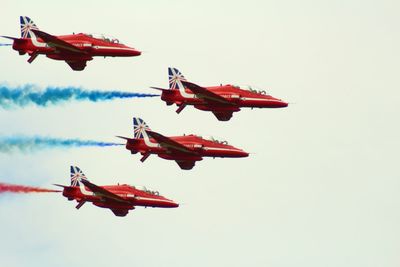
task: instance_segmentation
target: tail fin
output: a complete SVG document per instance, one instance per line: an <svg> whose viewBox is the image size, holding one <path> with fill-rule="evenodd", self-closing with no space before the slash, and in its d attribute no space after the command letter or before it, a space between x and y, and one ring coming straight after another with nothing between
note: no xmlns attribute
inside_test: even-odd
<svg viewBox="0 0 400 267"><path fill-rule="evenodd" d="M21 38L31 38L35 35L34 34L31 30L33 29L35 30L39 30L39 29L36 25L29 17L25 16L20 16L20 22L21 34Z"/></svg>
<svg viewBox="0 0 400 267"><path fill-rule="evenodd" d="M71 166L70 168L71 176L71 186L79 186L80 184L79 182L82 180L88 180L84 174L79 167L75 166Z"/></svg>
<svg viewBox="0 0 400 267"><path fill-rule="evenodd" d="M185 77L182 74L178 69L169 67L168 69L169 83L169 88L172 90L176 90L184 89L183 85L182 85L181 81L186 81Z"/></svg>
<svg viewBox="0 0 400 267"><path fill-rule="evenodd" d="M140 118L133 117L134 137L134 139L143 139L145 144L149 147L157 147L159 146L158 143L153 143L150 139L148 133L145 131L151 131L151 130L145 122ZM147 154L142 161L144 161L148 156Z"/></svg>
<svg viewBox="0 0 400 267"><path fill-rule="evenodd" d="M150 130L150 129L146 123L140 118L133 117L134 138L134 139L138 139L147 138L148 140L148 135L146 132L146 130Z"/></svg>

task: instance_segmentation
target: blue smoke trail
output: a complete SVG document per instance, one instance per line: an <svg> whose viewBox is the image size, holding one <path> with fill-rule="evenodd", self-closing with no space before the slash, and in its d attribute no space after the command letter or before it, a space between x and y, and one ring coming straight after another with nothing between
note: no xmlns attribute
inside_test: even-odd
<svg viewBox="0 0 400 267"><path fill-rule="evenodd" d="M106 101L115 99L136 98L153 97L159 95L117 91L84 90L76 87L48 87L43 90L39 90L36 86L27 84L29 85L13 88L6 85L0 85L0 107L6 108L19 107L23 107L35 104L35 105L45 107L51 105L56 105L61 103L75 100L76 101L93 101L91 102Z"/></svg>
<svg viewBox="0 0 400 267"><path fill-rule="evenodd" d="M54 148L62 148L85 147L103 147L116 146L123 145L117 143L96 141L92 140L68 139L35 136L31 137L27 136L12 136L10 137L0 137L0 153L8 153L17 151L26 152L31 152L45 149Z"/></svg>

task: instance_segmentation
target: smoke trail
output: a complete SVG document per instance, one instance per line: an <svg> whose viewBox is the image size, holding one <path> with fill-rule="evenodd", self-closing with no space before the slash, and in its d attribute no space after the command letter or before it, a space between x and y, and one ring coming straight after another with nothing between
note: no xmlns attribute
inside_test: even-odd
<svg viewBox="0 0 400 267"><path fill-rule="evenodd" d="M26 152L30 152L50 148L61 148L84 147L101 147L116 146L123 145L117 143L96 141L92 140L68 139L35 136L31 137L23 136L14 136L10 137L0 137L0 153L8 153L16 151Z"/></svg>
<svg viewBox="0 0 400 267"><path fill-rule="evenodd" d="M0 107L6 108L19 107L24 107L30 105L35 105L44 107L72 101L84 101L84 100L93 102L106 101L115 99L136 98L141 98L158 96L159 95L117 91L84 90L76 87L48 87L41 91L37 86L27 84L29 85L13 88L6 85L0 85Z"/></svg>
<svg viewBox="0 0 400 267"><path fill-rule="evenodd" d="M36 187L24 186L20 185L16 185L4 183L0 183L0 194L3 193L9 192L12 193L31 193L50 192L62 192L59 190L54 190Z"/></svg>

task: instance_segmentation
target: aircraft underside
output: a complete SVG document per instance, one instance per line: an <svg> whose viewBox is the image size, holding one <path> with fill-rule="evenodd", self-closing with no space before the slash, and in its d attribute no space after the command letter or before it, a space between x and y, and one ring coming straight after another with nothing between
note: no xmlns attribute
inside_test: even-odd
<svg viewBox="0 0 400 267"><path fill-rule="evenodd" d="M129 210L113 209L110 210L114 213L114 215L121 217L122 217L126 216L129 212Z"/></svg>
<svg viewBox="0 0 400 267"><path fill-rule="evenodd" d="M88 61L66 61L66 62L71 68L72 69L76 71L80 71L85 69L86 65L86 62Z"/></svg>
<svg viewBox="0 0 400 267"><path fill-rule="evenodd" d="M176 160L176 162L179 166L181 169L186 170L191 170L195 165L195 161L188 161Z"/></svg>
<svg viewBox="0 0 400 267"><path fill-rule="evenodd" d="M195 165L196 161L201 161L203 158L200 156L192 156L182 155L184 156L165 154L159 154L158 156L161 158L169 160L173 160L178 164L180 168L184 170L188 170L192 169Z"/></svg>
<svg viewBox="0 0 400 267"><path fill-rule="evenodd" d="M106 208L110 209L116 216L120 216L121 217L126 216L129 212L129 210L133 210L135 207L132 205L126 206L128 205L116 205L115 203L99 202L93 202L93 205L98 206L96 207Z"/></svg>
<svg viewBox="0 0 400 267"><path fill-rule="evenodd" d="M240 108L236 106L228 106L230 107L222 106L217 106L219 107L214 106L196 105L194 107L200 110L207 111L211 111L219 121L229 121L232 117L234 112L240 111Z"/></svg>

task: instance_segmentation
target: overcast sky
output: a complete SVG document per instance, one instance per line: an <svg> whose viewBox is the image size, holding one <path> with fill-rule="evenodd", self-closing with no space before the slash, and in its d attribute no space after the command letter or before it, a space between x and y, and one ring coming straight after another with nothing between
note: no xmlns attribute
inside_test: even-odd
<svg viewBox="0 0 400 267"><path fill-rule="evenodd" d="M30 16L41 30L57 35L81 32L105 33L117 37L123 42L145 52L137 58L94 58L83 72L73 72L67 64L40 56L31 64L27 63L28 56L20 56L9 47L0 47L0 82L15 85L31 83L43 86L78 86L89 89L152 92L149 86L168 87L167 66L176 67L191 81L204 86L231 83L255 85L291 103L288 108L276 110L241 110L228 122L218 122L212 114L188 107L179 115L158 98L119 100L97 104L82 102L44 108L33 107L0 111L0 135L26 134L117 141L115 135L132 136L132 116L142 117L152 129L166 135L189 133L218 136L251 153L250 157L242 159L206 159L197 163L192 171L181 171L174 162L151 156L144 164L122 147L104 148L58 149L29 153L0 154L0 182L52 187L53 183L69 184L69 165L79 165L91 181L99 185L125 183L150 186L182 205L176 209L136 209L124 218L115 217L110 211L87 204L77 211L75 204L56 194L0 196L0 266L78 266L273 266L336 267L399 266L400 234L399 126L400 78L399 1L208 1L42 1L2 0L1 35L19 36L19 15Z"/></svg>

